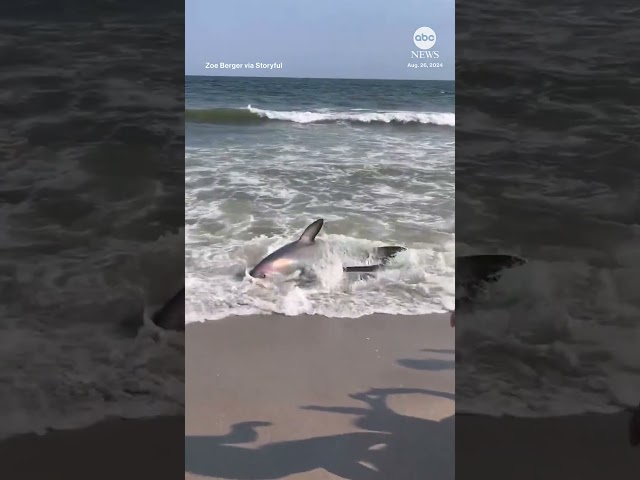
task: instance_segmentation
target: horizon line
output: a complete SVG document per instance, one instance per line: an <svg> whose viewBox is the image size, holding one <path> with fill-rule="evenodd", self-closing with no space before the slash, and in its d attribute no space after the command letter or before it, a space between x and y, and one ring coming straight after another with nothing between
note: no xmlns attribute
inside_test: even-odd
<svg viewBox="0 0 640 480"><path fill-rule="evenodd" d="M298 79L313 80L320 79L327 80L325 79L338 80L365 80L377 81L381 80L394 81L436 81L455 82L455 79L423 79L401 78L368 78L346 77L308 77L302 76L298 77L276 76L259 76L237 75L217 75L195 74L189 74L185 73L185 77L202 77L225 78L251 78L262 79L266 78L285 79Z"/></svg>

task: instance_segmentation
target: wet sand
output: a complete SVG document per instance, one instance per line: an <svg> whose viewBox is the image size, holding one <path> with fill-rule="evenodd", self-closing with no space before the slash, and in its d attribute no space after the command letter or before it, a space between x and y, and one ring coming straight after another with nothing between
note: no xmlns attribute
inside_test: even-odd
<svg viewBox="0 0 640 480"><path fill-rule="evenodd" d="M146 420L110 420L82 429L53 431L43 435L20 435L0 442L0 478L15 480L70 480L81 479L94 480L135 479L152 478L156 480L173 480L182 478L184 467L183 435L184 417L160 417Z"/></svg>
<svg viewBox="0 0 640 480"><path fill-rule="evenodd" d="M640 448L630 446L628 439L628 425L630 414L623 413L614 415L594 414L532 419L507 417L498 418L476 415L457 415L456 434L456 480L475 480L479 478L531 480L565 480L569 479L592 480L608 479L629 480L640 478Z"/></svg>
<svg viewBox="0 0 640 480"><path fill-rule="evenodd" d="M402 316L377 315L353 319L338 319L315 316L290 317L270 315L231 318L188 325L186 329L186 415L185 464L186 478L241 479L416 479L454 479L454 332L446 315Z"/></svg>

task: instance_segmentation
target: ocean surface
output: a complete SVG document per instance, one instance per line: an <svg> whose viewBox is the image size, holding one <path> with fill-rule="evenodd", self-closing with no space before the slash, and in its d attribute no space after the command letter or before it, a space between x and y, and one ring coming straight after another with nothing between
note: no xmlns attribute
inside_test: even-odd
<svg viewBox="0 0 640 480"><path fill-rule="evenodd" d="M0 142L3 169L0 178L0 216L3 227L0 237L0 416L0 439L16 434L86 426L109 417L142 417L163 414L180 415L184 410L184 334L158 331L152 324L139 329L143 309L164 301L182 286L184 262L183 235L183 98L174 85L182 84L182 16L159 17L156 10L155 24L128 17L113 22L100 14L100 21L68 20L63 25L46 20L0 21L0 41L4 67L0 73Z"/></svg>
<svg viewBox="0 0 640 480"><path fill-rule="evenodd" d="M454 124L454 82L205 77L186 77L185 277L186 281L186 322L194 322L255 313L319 314L337 317L355 317L372 313L415 314L446 311L454 306ZM298 238L306 226L320 217L326 222L318 237L328 247L314 269L316 282L277 282L267 287L254 283L246 272L270 251ZM373 248L384 245L399 245L408 248L393 259L384 271L366 278L343 274L342 266L370 264Z"/></svg>
<svg viewBox="0 0 640 480"><path fill-rule="evenodd" d="M458 28L456 158L457 253L513 253L528 258L530 263L507 272L502 280L491 286L471 314L457 316L456 347L463 360L456 365L456 411L493 415L550 416L592 412L614 412L640 402L640 201L640 171L638 167L638 104L640 64L628 61L640 47L637 31L640 10L616 1L603 9L598 4L544 2L533 6L523 2L496 1L489 4L460 4L456 10ZM544 20L533 35L527 28L532 15Z"/></svg>

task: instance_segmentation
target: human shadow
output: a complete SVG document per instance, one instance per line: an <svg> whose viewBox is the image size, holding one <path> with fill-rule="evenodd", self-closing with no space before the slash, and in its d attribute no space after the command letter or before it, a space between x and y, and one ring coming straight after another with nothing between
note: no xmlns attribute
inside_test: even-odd
<svg viewBox="0 0 640 480"><path fill-rule="evenodd" d="M257 427L271 426L272 422L256 421L248 421L246 422L242 422L232 425L230 432L224 435L208 437L211 439L215 439L220 445L229 445L255 442L258 438L258 434Z"/></svg>
<svg viewBox="0 0 640 480"><path fill-rule="evenodd" d="M363 462L375 452L375 446L384 443L388 434L380 433L359 432L291 441L276 442L256 448L229 445L226 436L186 436L185 441L185 470L190 473L222 479L255 480L279 479L293 474L307 472L321 468L342 478L357 480L372 480L379 477Z"/></svg>
<svg viewBox="0 0 640 480"><path fill-rule="evenodd" d="M371 477L379 480L392 478L398 480L423 479L453 479L455 475L454 467L455 441L455 417L452 415L440 421L429 420L397 413L388 406L388 396L396 395L420 394L455 400L455 395L427 389L404 388L380 389L375 388L349 396L352 398L364 402L368 408L307 406L302 408L310 410L357 415L354 425L365 430L388 433L384 448L378 449L372 462L376 469L375 475Z"/></svg>
<svg viewBox="0 0 640 480"><path fill-rule="evenodd" d="M366 404L363 408L341 407L303 406L305 410L356 415L355 425L365 431L290 441L276 442L255 448L232 445L237 439L258 438L254 428L267 426L267 422L246 422L234 425L228 434L219 436L186 436L185 441L185 470L190 473L223 479L252 480L277 479L318 469L323 469L342 478L353 480L380 480L392 478L398 480L421 479L454 479L454 433L453 416L439 422L397 414L386 405L388 396L396 394L424 394L453 399L453 395L431 390L400 388L396 389L374 389L349 396ZM242 438L238 435L237 430L244 431ZM247 434L247 430L254 430L253 434Z"/></svg>
<svg viewBox="0 0 640 480"><path fill-rule="evenodd" d="M453 369L455 366L455 362L450 360L428 359L400 359L397 363L402 366L409 368L421 370L428 370L433 371Z"/></svg>
<svg viewBox="0 0 640 480"><path fill-rule="evenodd" d="M455 361L450 360L434 359L428 358L426 359L401 359L397 361L398 364L405 367L420 370L427 370L432 371L447 370L455 368ZM423 349L420 351L426 352L444 354L456 354L455 350L449 349Z"/></svg>

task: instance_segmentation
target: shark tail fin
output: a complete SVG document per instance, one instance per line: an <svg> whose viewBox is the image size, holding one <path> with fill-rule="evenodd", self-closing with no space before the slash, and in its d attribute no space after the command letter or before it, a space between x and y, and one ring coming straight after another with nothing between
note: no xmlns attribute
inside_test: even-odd
<svg viewBox="0 0 640 480"><path fill-rule="evenodd" d="M400 252L408 250L404 247L398 246L384 246L380 247L377 247L374 252L375 257L383 263L381 264L386 264L394 257Z"/></svg>
<svg viewBox="0 0 640 480"><path fill-rule="evenodd" d="M344 267L342 271L349 273L369 273L378 271L384 268L393 257L398 253L407 249L405 247L395 246L382 246L375 249L373 253L374 257L382 263L372 265L354 266Z"/></svg>

